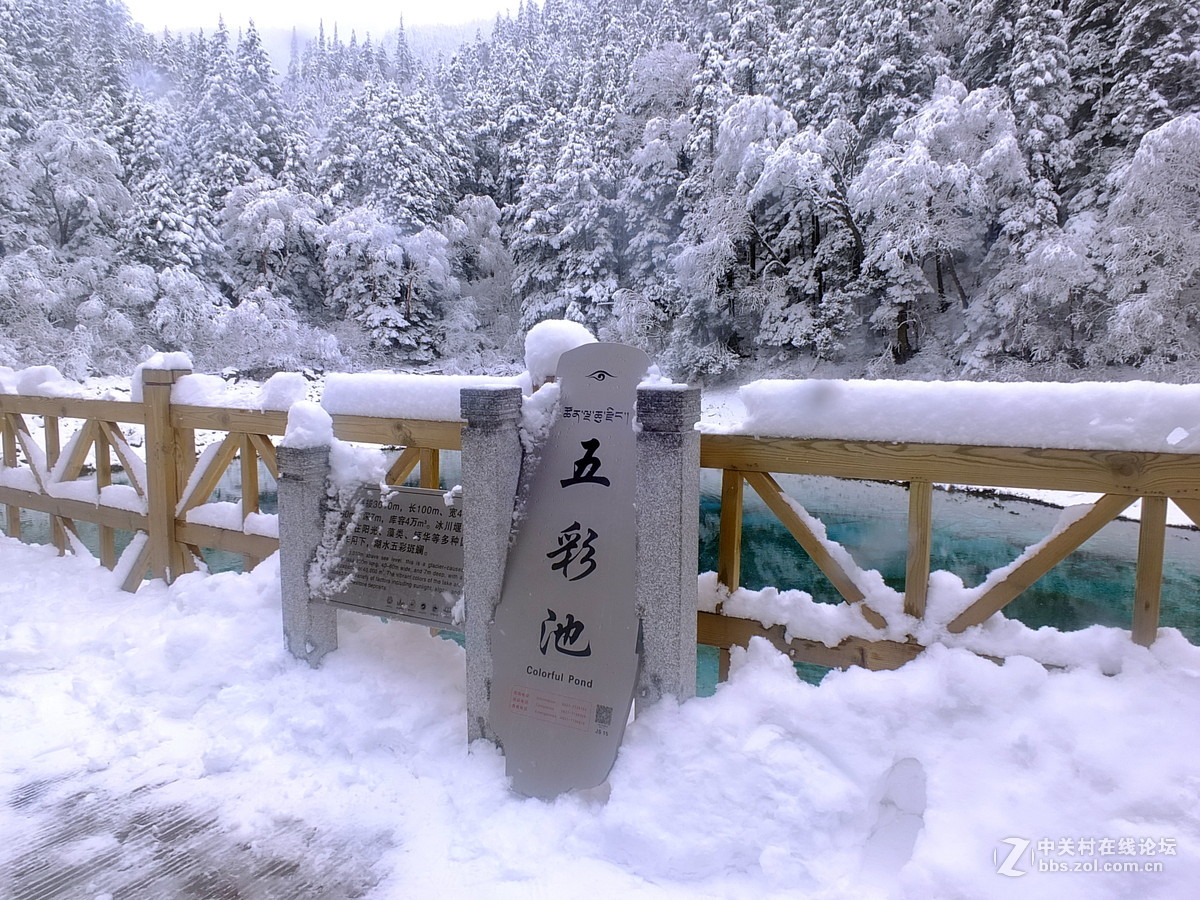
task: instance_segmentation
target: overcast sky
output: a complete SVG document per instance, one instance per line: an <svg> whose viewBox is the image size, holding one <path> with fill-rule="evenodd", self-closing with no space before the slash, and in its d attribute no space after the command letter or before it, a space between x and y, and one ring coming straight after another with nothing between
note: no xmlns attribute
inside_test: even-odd
<svg viewBox="0 0 1200 900"><path fill-rule="evenodd" d="M379 32L396 27L402 17L406 26L426 24L456 24L495 17L496 13L510 9L515 13L519 0L372 0L194 0L184 3L167 0L125 0L134 20L151 32L159 32L165 27L176 31L199 27L209 32L222 14L229 28L234 29L253 19L259 30L297 26L302 30L314 30L322 18L328 30L336 22L342 35L348 35L350 29Z"/></svg>

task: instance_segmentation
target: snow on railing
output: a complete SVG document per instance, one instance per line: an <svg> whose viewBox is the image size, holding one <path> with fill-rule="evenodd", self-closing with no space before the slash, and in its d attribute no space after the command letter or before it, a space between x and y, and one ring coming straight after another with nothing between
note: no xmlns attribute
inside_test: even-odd
<svg viewBox="0 0 1200 900"><path fill-rule="evenodd" d="M1120 383L1007 383L834 380L761 380L743 386L738 393L747 413L742 420L707 426L709 432L880 442L1181 453L1200 453L1200 385L1174 385L1139 381Z"/></svg>

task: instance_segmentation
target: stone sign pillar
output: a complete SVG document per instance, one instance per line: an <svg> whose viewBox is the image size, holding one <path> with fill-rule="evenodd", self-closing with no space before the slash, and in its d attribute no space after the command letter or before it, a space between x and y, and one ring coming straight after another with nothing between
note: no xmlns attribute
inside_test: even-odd
<svg viewBox="0 0 1200 900"><path fill-rule="evenodd" d="M285 641L290 654L316 667L325 654L337 648L336 609L312 595L309 582L309 570L322 538L326 516L329 467L329 451L327 447L297 448L282 446L278 450L278 508L280 536L280 574Z"/></svg>
<svg viewBox="0 0 1200 900"><path fill-rule="evenodd" d="M461 465L464 547L463 592L466 610L466 686L469 741L484 738L494 741L498 738L489 725L489 700L493 675L491 625L501 596L523 450L518 429L522 400L521 389L514 387L466 388L460 392L461 413L467 424L462 431Z"/></svg>
<svg viewBox="0 0 1200 900"><path fill-rule="evenodd" d="M637 389L637 418L641 427L637 437L637 608L642 624L642 663L635 697L639 709L669 695L681 702L695 695L700 441L694 427L700 416L700 389L671 385Z"/></svg>

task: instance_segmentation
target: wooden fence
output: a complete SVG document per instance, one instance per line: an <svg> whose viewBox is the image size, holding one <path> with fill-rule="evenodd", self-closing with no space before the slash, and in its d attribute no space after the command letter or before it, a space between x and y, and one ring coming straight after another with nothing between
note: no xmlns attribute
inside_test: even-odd
<svg viewBox="0 0 1200 900"><path fill-rule="evenodd" d="M115 529L141 534L121 562L126 590L135 590L147 573L166 580L195 569L202 547L241 553L250 566L277 550L278 538L189 520L187 513L206 503L229 466L237 462L242 473L241 522L258 509L258 461L277 477L274 441L285 432L286 412L172 404L171 388L187 371L144 370L142 402L45 398L0 393L5 477L0 480L0 503L6 507L8 534L19 535L21 507L50 515L53 541L62 551L79 521L98 525L101 563L116 567ZM847 603L860 604L867 621L883 626L883 617L864 603L863 593L775 481L773 474L802 474L905 483L909 494L904 612L920 619L924 614L930 564L933 483L1101 493L1092 508L1043 542L948 625L958 633L1000 610L1135 501L1143 500L1131 621L1133 641L1149 646L1158 629L1168 498L1200 525L1200 455L881 443L703 434L700 466L722 471L718 581L729 589L739 586L744 486L753 487ZM833 648L805 638L788 640L782 627L715 613L698 613L698 641L724 651L762 635L796 660L836 667L896 668L925 649L917 642L850 638ZM461 423L334 415L334 435L343 440L400 448L387 480L399 484L419 466L421 486L438 487L441 450L459 450ZM115 467L125 470L135 502L107 503ZM121 425L142 429L146 458L136 455ZM223 434L197 456L196 431ZM60 446L63 419L80 421L68 445ZM27 423L30 416L42 416L44 439L39 445ZM94 482L80 477L89 458L94 462Z"/></svg>
<svg viewBox="0 0 1200 900"><path fill-rule="evenodd" d="M114 530L134 532L133 559L123 562L125 590L134 591L146 575L168 579L196 569L202 548L241 553L249 567L278 550L278 538L189 520L188 513L207 502L232 463L239 462L241 478L240 521L258 510L258 462L278 478L275 441L286 432L286 412L172 404L171 389L187 370L143 370L143 402L47 398L0 394L4 466L7 471L19 468L18 446L24 454L28 486L14 486L8 477L0 487L0 503L6 506L7 533L20 536L20 508L50 515L53 541L63 551L78 522L92 522L100 528L100 562L111 569L117 565ZM421 485L436 487L439 479L439 450L459 449L460 423L333 416L334 434L342 440L405 447L391 468L389 481L401 482L420 465ZM138 503L117 505L104 502L104 489L110 487L114 463L125 471ZM141 426L146 457L138 457L123 434L122 425ZM61 448L62 419L78 419L79 426L67 448ZM215 432L224 435L197 455L196 431ZM38 445L25 417L43 416L45 440ZM94 468L95 483L79 479L89 458ZM78 499L89 492L96 498L91 501Z"/></svg>
<svg viewBox="0 0 1200 900"><path fill-rule="evenodd" d="M933 484L1099 493L1101 497L1088 511L1046 539L947 625L950 632L959 633L1002 609L1137 500L1142 499L1135 588L1131 615L1132 639L1143 646L1154 642L1159 623L1168 498L1200 526L1200 455L1177 454L798 439L705 434L701 443L701 466L723 471L718 579L726 588L739 585L741 519L745 483L758 493L848 603L862 603L864 598L851 576L827 550L804 518L799 516L771 474L790 473L905 483L909 492L904 612L918 618L924 617L930 566ZM701 612L700 642L725 647L760 633L796 659L834 667L894 668L925 649L911 639L904 642L849 638L833 649L814 641L785 641L781 626L770 629ZM879 613L864 607L867 620L881 625Z"/></svg>

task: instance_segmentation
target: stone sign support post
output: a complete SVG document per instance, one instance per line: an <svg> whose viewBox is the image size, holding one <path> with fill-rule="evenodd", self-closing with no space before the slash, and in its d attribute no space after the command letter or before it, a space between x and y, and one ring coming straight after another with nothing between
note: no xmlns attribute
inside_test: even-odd
<svg viewBox="0 0 1200 900"><path fill-rule="evenodd" d="M466 609L466 682L469 742L481 738L497 740L489 724L490 689L493 672L490 628L501 596L522 457L518 426L523 399L519 387L465 388L460 392L461 412L467 426L462 431L461 473L463 488L464 553L463 590Z"/></svg>
<svg viewBox="0 0 1200 900"><path fill-rule="evenodd" d="M316 667L325 654L337 648L336 608L312 597L309 581L309 570L322 538L326 516L329 469L329 447L298 448L281 446L278 451L278 507L280 534L287 536L280 544L280 573L284 631L287 648L292 655Z"/></svg>
<svg viewBox="0 0 1200 900"><path fill-rule="evenodd" d="M637 392L637 419L641 427L637 437L637 558L638 576L637 608L642 624L642 666L635 694L636 708L641 709L670 694L680 702L694 696L696 679L697 593L699 497L699 435L694 428L700 416L700 388L643 386Z"/></svg>

